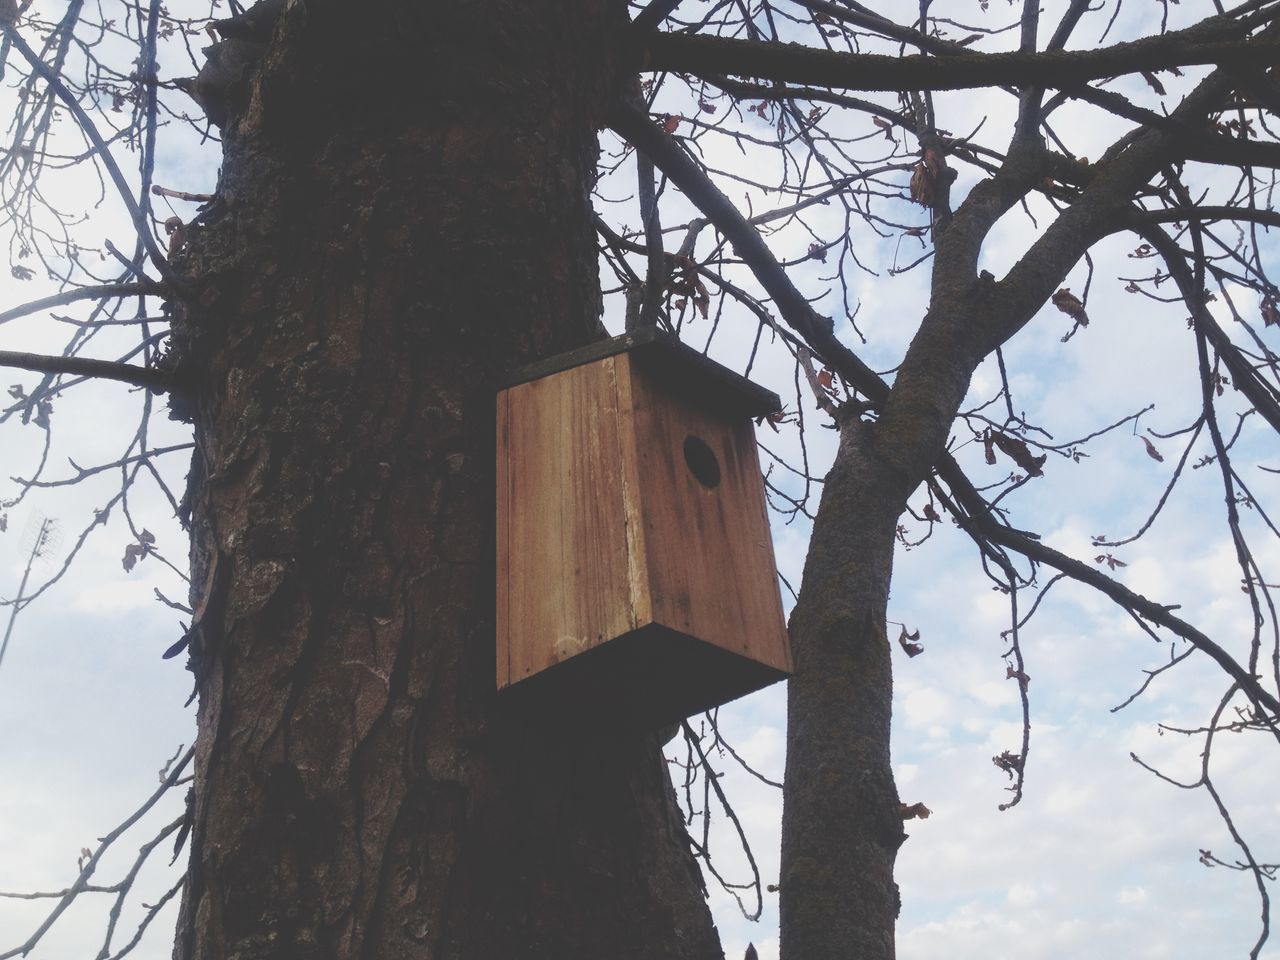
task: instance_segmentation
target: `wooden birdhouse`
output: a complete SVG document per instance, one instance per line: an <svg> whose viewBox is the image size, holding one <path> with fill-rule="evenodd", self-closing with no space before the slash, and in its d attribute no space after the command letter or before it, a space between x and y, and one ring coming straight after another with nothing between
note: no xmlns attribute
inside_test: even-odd
<svg viewBox="0 0 1280 960"><path fill-rule="evenodd" d="M524 369L498 397L497 516L497 687L541 694L570 709L589 708L593 718L653 729L784 679L791 665L752 421L779 409L778 397L666 335L651 331L613 338Z"/></svg>

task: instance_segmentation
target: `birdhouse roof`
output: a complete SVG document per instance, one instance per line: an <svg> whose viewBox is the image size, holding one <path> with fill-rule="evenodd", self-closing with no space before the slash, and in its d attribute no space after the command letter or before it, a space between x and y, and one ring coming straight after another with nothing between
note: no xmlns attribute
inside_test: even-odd
<svg viewBox="0 0 1280 960"><path fill-rule="evenodd" d="M668 333L654 327L594 342L572 351L541 360L516 370L504 388L540 379L576 367L621 354L630 354L644 371L673 392L732 416L759 417L768 415L782 409L778 395L716 362Z"/></svg>

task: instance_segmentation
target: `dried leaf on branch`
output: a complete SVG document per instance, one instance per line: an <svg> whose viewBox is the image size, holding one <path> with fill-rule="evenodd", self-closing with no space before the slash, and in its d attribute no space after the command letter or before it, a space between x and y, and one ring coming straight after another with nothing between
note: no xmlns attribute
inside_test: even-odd
<svg viewBox="0 0 1280 960"><path fill-rule="evenodd" d="M667 289L669 293L681 295L690 298L703 319L708 318L710 298L708 289L698 274L698 264L690 257L678 254L674 258L674 267L667 281ZM676 306L683 307L684 301L678 301Z"/></svg>
<svg viewBox="0 0 1280 960"><path fill-rule="evenodd" d="M122 562L122 566L126 572L131 572L138 562L150 553L155 542L155 537L147 529L143 529L138 535L138 540L126 546Z"/></svg>
<svg viewBox="0 0 1280 960"><path fill-rule="evenodd" d="M901 816L903 820L917 819L926 819L931 815L932 811L922 802L910 804L904 803L900 805Z"/></svg>
<svg viewBox="0 0 1280 960"><path fill-rule="evenodd" d="M925 150L923 158L915 165L910 183L910 196L913 201L927 207L933 206L937 196L937 185L944 168L941 158L936 151L930 148Z"/></svg>
<svg viewBox="0 0 1280 960"><path fill-rule="evenodd" d="M1261 313L1265 326L1280 325L1280 308L1277 307L1275 300L1269 298L1262 300L1261 309Z"/></svg>
<svg viewBox="0 0 1280 960"><path fill-rule="evenodd" d="M1047 454L1036 456L1031 453L1025 441L989 428L983 434L986 462L990 464L996 464L995 448L999 449L1031 477L1043 476L1043 466L1047 459Z"/></svg>
<svg viewBox="0 0 1280 960"><path fill-rule="evenodd" d="M920 632L918 629L909 633L903 624L898 640L899 644L909 657L913 658L923 653L924 649L922 645L918 642L920 638Z"/></svg>
<svg viewBox="0 0 1280 960"><path fill-rule="evenodd" d="M1081 326L1088 326L1089 319L1082 301L1068 289L1064 287L1055 292L1051 297L1051 301L1056 308L1069 316Z"/></svg>
<svg viewBox="0 0 1280 960"><path fill-rule="evenodd" d="M1023 758L1019 755L1007 750L993 758L993 763L999 768L1004 771L1012 778L1014 774L1021 771L1023 764Z"/></svg>

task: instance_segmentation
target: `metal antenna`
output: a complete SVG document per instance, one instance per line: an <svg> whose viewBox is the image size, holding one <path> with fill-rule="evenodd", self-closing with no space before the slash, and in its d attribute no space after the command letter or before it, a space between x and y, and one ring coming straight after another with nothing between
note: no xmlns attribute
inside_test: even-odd
<svg viewBox="0 0 1280 960"><path fill-rule="evenodd" d="M56 541L55 522L52 518L41 517L38 522L28 524L27 537L31 538L31 548L29 558L21 579L17 594L11 602L11 610L3 640L0 644L0 667L2 665L18 614L24 606L24 594L33 568L38 560L54 547Z"/></svg>

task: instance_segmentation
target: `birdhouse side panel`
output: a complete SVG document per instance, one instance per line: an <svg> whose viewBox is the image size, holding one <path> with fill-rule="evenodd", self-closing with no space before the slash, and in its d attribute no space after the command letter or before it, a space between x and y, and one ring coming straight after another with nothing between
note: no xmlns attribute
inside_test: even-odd
<svg viewBox="0 0 1280 960"><path fill-rule="evenodd" d="M785 672L792 668L751 420L729 417L672 394L633 365L633 414L636 432L646 555L654 622Z"/></svg>
<svg viewBox="0 0 1280 960"><path fill-rule="evenodd" d="M614 357L594 364L575 368L505 390L499 399L498 502L498 686L507 686L636 627L629 562L623 466Z"/></svg>

